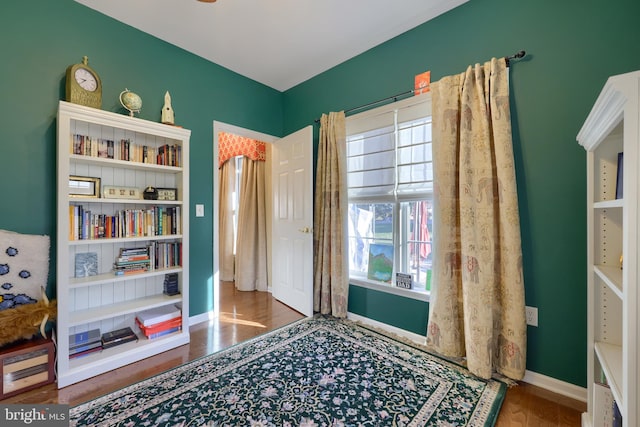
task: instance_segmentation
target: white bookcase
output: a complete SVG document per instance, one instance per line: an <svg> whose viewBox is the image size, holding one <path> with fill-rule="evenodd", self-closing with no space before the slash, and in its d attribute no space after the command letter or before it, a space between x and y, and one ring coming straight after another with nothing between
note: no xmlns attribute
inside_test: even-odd
<svg viewBox="0 0 640 427"><path fill-rule="evenodd" d="M60 388L189 342L189 143L190 131L180 128L60 101L57 119L57 305L57 381ZM69 335L98 328L102 334L127 326L137 333L139 340L76 358L69 359ZM112 267L122 248L137 248L154 245L172 249L169 266L157 266L149 271L117 276ZM182 308L182 330L148 340L135 325L135 315L142 310L174 304ZM114 230L111 237L98 237L95 232L99 216L135 215L136 211L147 212L146 223L159 211L171 212L176 219L169 229L166 221L163 234L158 234L157 222L153 219L152 226L133 228L119 238ZM139 199L121 199L98 197L69 196L69 176L100 178L101 188L109 187L137 189L141 195ZM79 137L94 146L98 140L114 142L115 158L105 158L103 153L74 154L74 140L77 151ZM76 253L96 253L98 262L97 275L75 277ZM81 206L96 218L84 239L73 235L77 225L72 224L75 206ZM143 200L142 191L148 186L177 189L177 200ZM179 294L170 296L164 294L164 281L166 273L177 273ZM128 140L130 157L137 161L118 159L119 148L124 145ZM180 159L172 162L175 166L158 164L157 153L167 151L163 159ZM142 160L143 146L147 151L146 162Z"/></svg>
<svg viewBox="0 0 640 427"><path fill-rule="evenodd" d="M640 211L639 206L638 168L640 164L640 116L640 71L610 77L607 81L577 137L578 142L587 150L587 248L588 266L587 295L588 347L587 351L588 411L582 418L583 426L607 426L593 414L609 413L601 393L594 393L597 383L606 383L621 413L624 426L633 427L640 425L640 407L639 400L640 369L638 356L639 332L638 252ZM618 179L618 153L623 153L623 197L615 198ZM622 255L623 259L622 269L620 262Z"/></svg>

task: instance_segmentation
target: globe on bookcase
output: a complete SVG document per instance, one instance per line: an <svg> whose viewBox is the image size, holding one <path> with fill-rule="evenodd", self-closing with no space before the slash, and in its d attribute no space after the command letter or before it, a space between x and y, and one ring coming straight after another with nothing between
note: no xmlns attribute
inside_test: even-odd
<svg viewBox="0 0 640 427"><path fill-rule="evenodd" d="M134 113L139 113L141 109L142 105L142 101L139 95L136 94L136 93L129 91L126 87L125 90L120 93L119 98L120 102L124 108L128 110L130 117L134 117Z"/></svg>

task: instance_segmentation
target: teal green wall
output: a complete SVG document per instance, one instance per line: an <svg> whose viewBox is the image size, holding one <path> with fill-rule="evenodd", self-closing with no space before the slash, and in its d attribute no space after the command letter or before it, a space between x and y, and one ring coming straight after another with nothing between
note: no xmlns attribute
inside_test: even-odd
<svg viewBox="0 0 640 427"><path fill-rule="evenodd" d="M357 286L351 286L349 292L349 298L348 311L365 317L373 319L385 324L389 324L401 329L424 336L428 319L428 314L427 303L415 299L411 299L396 295ZM398 313L405 314L399 317Z"/></svg>
<svg viewBox="0 0 640 427"><path fill-rule="evenodd" d="M190 315L196 315L212 309L212 276L213 119L274 135L282 135L282 93L248 79L98 13L71 0L4 0L0 8L0 37L2 41L0 71L0 228L26 233L50 235L55 248L55 178L56 116L58 100L64 99L66 67L87 55L91 66L100 74L103 85L103 110L123 112L118 100L119 93L126 88L138 93L143 99L142 118L159 122L165 91L170 91L177 124L192 130L190 159L191 165L190 188L191 199L190 246L191 261L190 280ZM55 255L52 250L49 294L55 295ZM206 217L197 219L194 215L194 203L205 204Z"/></svg>
<svg viewBox="0 0 640 427"><path fill-rule="evenodd" d="M528 328L527 369L581 386L586 386L586 223L585 152L576 142L575 137L608 76L640 69L640 2L633 0L552 1L472 0L460 7L344 63L285 92L284 104L285 134L312 123L323 112L347 109L412 89L414 75L431 69L432 81L461 72L470 64L526 50L528 55L511 67L512 119L523 246L526 304L539 308L539 328ZM427 304L351 286L349 311L422 334L426 329Z"/></svg>

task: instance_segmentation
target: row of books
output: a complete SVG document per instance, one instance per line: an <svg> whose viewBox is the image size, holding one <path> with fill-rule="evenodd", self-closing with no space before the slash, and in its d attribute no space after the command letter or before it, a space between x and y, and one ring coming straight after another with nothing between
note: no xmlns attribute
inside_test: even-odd
<svg viewBox="0 0 640 427"><path fill-rule="evenodd" d="M114 273L117 275L133 274L153 270L174 267L182 265L182 242L152 242L145 247L125 248L121 248L119 254L114 263ZM167 279L165 276L165 290L167 286ZM177 289L177 273L175 279ZM174 295L180 292L175 292Z"/></svg>
<svg viewBox="0 0 640 427"><path fill-rule="evenodd" d="M136 333L129 327L125 327L101 334L100 329L94 329L87 331L77 333L69 335L69 359L75 359L96 352L115 347L129 342L138 341L139 339ZM181 330L182 322L182 316L181 309L175 305L168 305L146 310L137 314L135 320L136 325L147 339L155 339Z"/></svg>
<svg viewBox="0 0 640 427"><path fill-rule="evenodd" d="M182 242L157 242L153 241L149 246L151 262L151 268L154 269L170 268L171 267L182 266Z"/></svg>
<svg viewBox="0 0 640 427"><path fill-rule="evenodd" d="M151 164L170 166L181 167L182 163L182 150L181 146L176 144L172 145L166 144L156 147L132 143L130 139L121 139L118 143L110 139L101 138L77 134L71 134L70 154L127 161Z"/></svg>
<svg viewBox="0 0 640 427"><path fill-rule="evenodd" d="M69 217L70 223L69 240L80 240L110 238L147 237L151 236L180 234L182 229L181 206L155 206L148 209L129 209L119 210L113 215L94 213L90 210L85 209L83 205L69 205Z"/></svg>
<svg viewBox="0 0 640 427"><path fill-rule="evenodd" d="M138 327L145 337L149 339L155 339L181 330L182 322L182 316L181 309L175 305L166 305L138 313L135 320Z"/></svg>
<svg viewBox="0 0 640 427"><path fill-rule="evenodd" d="M76 333L69 336L69 358L73 359L120 345L129 342L138 341L138 337L130 327L127 327L101 334L100 329L94 329L87 331Z"/></svg>

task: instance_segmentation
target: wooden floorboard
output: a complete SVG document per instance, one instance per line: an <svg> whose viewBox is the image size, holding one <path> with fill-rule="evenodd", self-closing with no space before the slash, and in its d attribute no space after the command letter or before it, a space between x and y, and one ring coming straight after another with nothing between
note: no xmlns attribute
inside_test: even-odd
<svg viewBox="0 0 640 427"><path fill-rule="evenodd" d="M190 328L191 336L191 343L58 390L54 383L0 401L0 403L63 403L74 406L156 375L190 361L285 325L305 317L272 298L271 294L262 292L240 292L235 290L232 283L222 283L221 288L221 303L219 319L201 323ZM496 426L501 427L524 426L528 427L557 426L580 426L580 415L587 409L585 404L526 383L508 388Z"/></svg>

